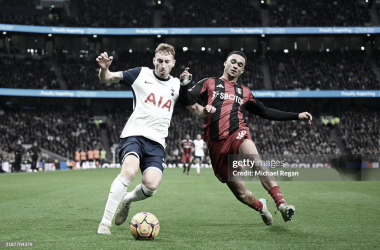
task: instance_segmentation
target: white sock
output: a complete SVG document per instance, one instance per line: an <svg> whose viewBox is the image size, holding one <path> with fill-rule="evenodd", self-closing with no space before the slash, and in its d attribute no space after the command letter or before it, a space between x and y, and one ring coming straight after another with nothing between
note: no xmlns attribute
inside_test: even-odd
<svg viewBox="0 0 380 250"><path fill-rule="evenodd" d="M122 199L122 198L125 194L130 183L123 175L119 174L115 179L112 184L110 190L103 217L101 223L111 226L112 221L115 213Z"/></svg>
<svg viewBox="0 0 380 250"><path fill-rule="evenodd" d="M197 174L200 174L200 163L197 162L196 165L197 170Z"/></svg>
<svg viewBox="0 0 380 250"><path fill-rule="evenodd" d="M134 190L126 195L124 199L127 203L129 203L146 199L152 196L156 191L156 190L153 191L146 188L143 184L140 184L136 186Z"/></svg>

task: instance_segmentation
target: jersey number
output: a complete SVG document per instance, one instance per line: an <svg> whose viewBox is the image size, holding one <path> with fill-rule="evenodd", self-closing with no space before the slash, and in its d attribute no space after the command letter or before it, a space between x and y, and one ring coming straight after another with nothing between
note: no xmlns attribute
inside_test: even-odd
<svg viewBox="0 0 380 250"><path fill-rule="evenodd" d="M157 104L156 103L156 99L154 93L153 93L149 94L149 95L145 101L145 103L150 102L154 105L158 107L161 107L162 109L167 108L168 110L169 113L171 108L172 102L170 99L167 101L161 106L163 98L164 97L160 97L160 98Z"/></svg>

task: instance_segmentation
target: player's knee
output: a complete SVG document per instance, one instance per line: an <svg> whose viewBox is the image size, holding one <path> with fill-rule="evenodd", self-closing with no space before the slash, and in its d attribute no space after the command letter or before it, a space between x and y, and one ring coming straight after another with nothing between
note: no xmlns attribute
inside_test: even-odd
<svg viewBox="0 0 380 250"><path fill-rule="evenodd" d="M150 184L142 184L141 187L143 192L145 196L149 197L154 195L156 193L158 186L159 185L155 186Z"/></svg>

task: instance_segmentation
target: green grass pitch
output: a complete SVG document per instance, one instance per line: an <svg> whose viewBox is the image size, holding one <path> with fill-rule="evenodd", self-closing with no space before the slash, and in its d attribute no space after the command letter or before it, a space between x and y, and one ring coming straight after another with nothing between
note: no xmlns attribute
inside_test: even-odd
<svg viewBox="0 0 380 250"><path fill-rule="evenodd" d="M138 212L147 211L156 215L160 222L161 229L157 238L151 242L137 241L130 235L128 223L111 227L112 235L97 235L96 231L102 216L111 183L120 170L116 169L104 169L6 174L0 175L0 241L33 241L36 245L33 249L213 249L368 249L379 248L380 216L380 182L278 182L287 202L295 205L297 210L292 222L284 223L280 214L274 215L275 207L273 201L258 181L246 183L257 198L263 197L267 199L274 218L274 226L265 226L258 213L237 201L229 190L214 177L211 169L201 169L201 176L197 176L193 168L189 176L182 174L182 169L166 169L162 183L158 191L152 198L132 204L128 221ZM141 181L140 173L128 189L132 190Z"/></svg>

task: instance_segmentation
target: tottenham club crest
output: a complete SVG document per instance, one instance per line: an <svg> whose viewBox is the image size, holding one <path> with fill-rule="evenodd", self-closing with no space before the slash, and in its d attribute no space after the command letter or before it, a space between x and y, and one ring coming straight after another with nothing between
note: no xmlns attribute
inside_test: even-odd
<svg viewBox="0 0 380 250"><path fill-rule="evenodd" d="M242 90L239 88L235 89L237 90L238 94L242 94Z"/></svg>
<svg viewBox="0 0 380 250"><path fill-rule="evenodd" d="M172 92L171 95L174 96L174 91L175 91L173 87L171 89Z"/></svg>

